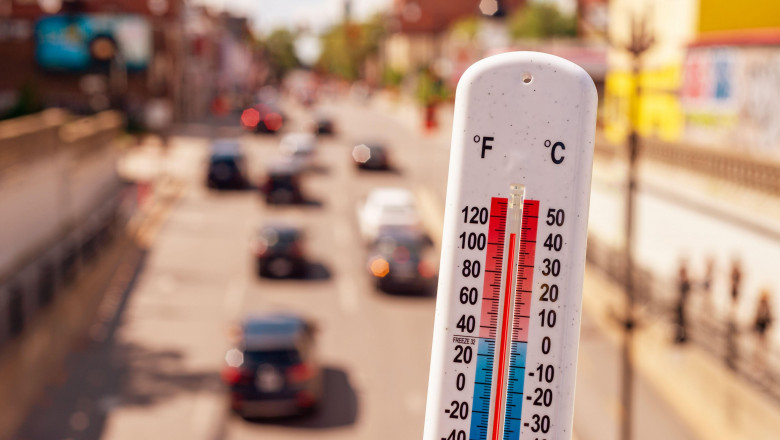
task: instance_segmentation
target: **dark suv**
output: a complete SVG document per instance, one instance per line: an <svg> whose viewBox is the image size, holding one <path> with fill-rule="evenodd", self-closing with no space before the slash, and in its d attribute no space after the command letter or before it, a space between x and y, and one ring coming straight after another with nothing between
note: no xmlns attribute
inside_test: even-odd
<svg viewBox="0 0 780 440"><path fill-rule="evenodd" d="M373 276L378 289L388 291L399 291L413 293L428 293L435 278L435 267L427 256L431 243L425 234L415 228L399 227L385 227L380 229L378 237L370 250L370 257L368 263L369 271Z"/></svg>
<svg viewBox="0 0 780 440"><path fill-rule="evenodd" d="M322 397L322 371L314 356L314 328L311 323L297 316L284 314L270 314L245 319L241 325L236 346L228 351L225 357L226 365L222 373L223 381L229 386L231 408L244 417L280 417L304 413L313 410Z"/></svg>
<svg viewBox="0 0 780 440"><path fill-rule="evenodd" d="M261 188L267 203L272 204L296 204L305 202L301 189L301 171L299 165L287 160L282 160L271 164L268 168L266 174L266 179Z"/></svg>
<svg viewBox="0 0 780 440"><path fill-rule="evenodd" d="M301 230L295 227L279 224L269 224L262 227L254 240L253 247L254 255L257 261L257 271L260 276L278 278L301 277L305 275L306 261L303 250L303 234Z"/></svg>
<svg viewBox="0 0 780 440"><path fill-rule="evenodd" d="M242 189L248 187L248 180L246 176L244 155L241 151L239 142L235 140L219 140L214 142L209 160L207 175L207 185L209 188L222 189Z"/></svg>

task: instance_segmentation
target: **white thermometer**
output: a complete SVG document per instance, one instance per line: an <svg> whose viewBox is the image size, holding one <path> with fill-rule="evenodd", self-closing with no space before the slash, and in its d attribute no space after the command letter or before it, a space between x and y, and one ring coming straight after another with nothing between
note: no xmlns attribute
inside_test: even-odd
<svg viewBox="0 0 780 440"><path fill-rule="evenodd" d="M434 332L424 440L559 440L571 438L592 163L596 116L597 94L590 76L577 65L555 56L532 52L515 52L493 56L475 63L464 74L457 87Z"/></svg>

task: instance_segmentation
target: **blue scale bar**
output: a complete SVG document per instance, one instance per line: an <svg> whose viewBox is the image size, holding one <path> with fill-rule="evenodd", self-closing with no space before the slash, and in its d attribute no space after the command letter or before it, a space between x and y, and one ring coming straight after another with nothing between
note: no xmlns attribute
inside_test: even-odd
<svg viewBox="0 0 780 440"><path fill-rule="evenodd" d="M495 347L495 340L486 338L479 338L478 343L477 366L474 388L474 395L472 403L472 412L471 425L469 433L469 440L486 440L487 436L492 380L493 363Z"/></svg>
<svg viewBox="0 0 780 440"><path fill-rule="evenodd" d="M513 341L510 356L510 368L508 382L506 413L504 424L504 440L516 440L520 438L522 408L523 404L523 396L527 348L527 342Z"/></svg>

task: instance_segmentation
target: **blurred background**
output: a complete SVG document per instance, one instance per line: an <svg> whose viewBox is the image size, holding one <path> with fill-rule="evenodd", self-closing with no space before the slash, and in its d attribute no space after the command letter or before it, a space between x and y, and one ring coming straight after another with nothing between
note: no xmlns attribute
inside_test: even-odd
<svg viewBox="0 0 780 440"><path fill-rule="evenodd" d="M780 4L759 0L0 0L0 439L212 439L291 438L392 439L422 437L455 85L467 67L483 57L516 49L553 53L579 64L593 77L600 97L574 424L575 439L777 439L780 434L780 350L775 318L780 301Z"/></svg>

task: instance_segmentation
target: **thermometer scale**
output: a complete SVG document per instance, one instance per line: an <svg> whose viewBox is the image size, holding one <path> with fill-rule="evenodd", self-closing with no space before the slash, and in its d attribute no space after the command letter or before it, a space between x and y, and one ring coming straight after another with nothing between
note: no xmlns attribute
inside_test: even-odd
<svg viewBox="0 0 780 440"><path fill-rule="evenodd" d="M549 55L530 52L515 52L489 57L469 67L458 84L448 185L424 440L571 439L576 368L597 96L589 74L571 62Z"/></svg>

